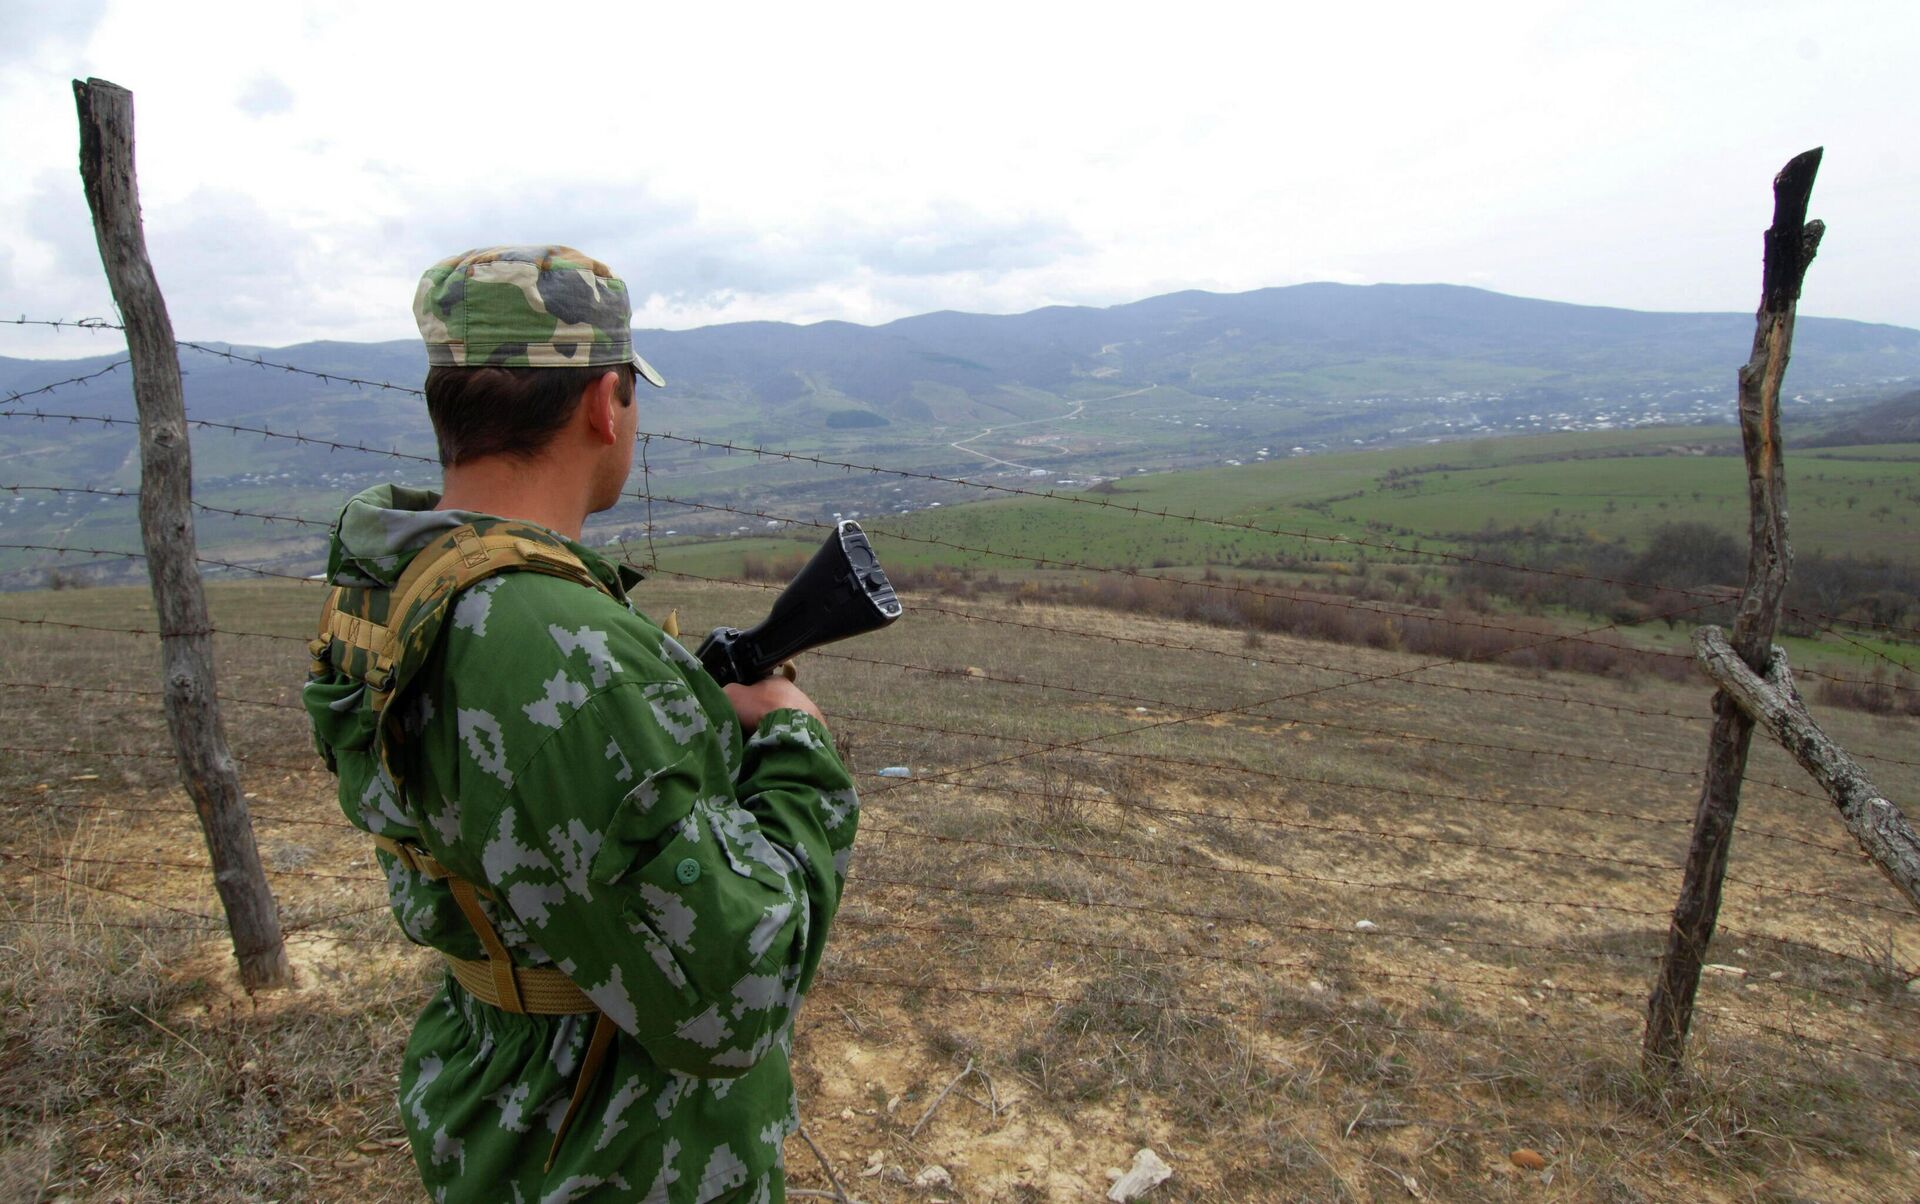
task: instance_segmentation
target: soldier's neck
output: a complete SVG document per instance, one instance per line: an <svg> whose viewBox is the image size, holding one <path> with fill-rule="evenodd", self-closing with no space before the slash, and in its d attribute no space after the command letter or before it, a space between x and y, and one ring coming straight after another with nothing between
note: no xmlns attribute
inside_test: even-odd
<svg viewBox="0 0 1920 1204"><path fill-rule="evenodd" d="M570 539L579 540L585 517L590 511L588 473L563 470L545 460L521 461L506 457L489 457L444 470L442 495L436 509L470 511L534 523Z"/></svg>

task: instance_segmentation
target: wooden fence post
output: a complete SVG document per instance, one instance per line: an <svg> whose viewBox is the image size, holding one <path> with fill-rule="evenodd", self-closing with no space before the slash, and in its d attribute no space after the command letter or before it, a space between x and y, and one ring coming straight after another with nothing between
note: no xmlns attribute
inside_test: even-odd
<svg viewBox="0 0 1920 1204"><path fill-rule="evenodd" d="M1765 676L1754 674L1728 643L1718 627L1706 626L1694 632L1695 655L1706 674L1739 704L1742 710L1776 739L1829 794L1845 827L1885 876L1915 908L1920 908L1920 838L1897 807L1869 778L1857 762L1826 735L1807 710L1794 683L1784 651L1776 648Z"/></svg>
<svg viewBox="0 0 1920 1204"><path fill-rule="evenodd" d="M1746 463L1750 508L1750 546L1747 579L1730 641L1742 659L1758 674L1766 673L1790 566L1779 410L1780 387L1789 358L1797 303L1806 271L1817 250L1825 226L1805 219L1822 152L1818 147L1793 158L1774 179L1775 213L1764 243L1763 292L1750 359L1738 372L1738 406ZM1715 720L1682 888L1671 920L1668 947L1649 1001L1642 1065L1651 1075L1664 1075L1680 1066L1705 956L1716 925L1728 855L1754 722L1724 690L1714 695Z"/></svg>
<svg viewBox="0 0 1920 1204"><path fill-rule="evenodd" d="M209 614L196 560L197 546L190 505L191 465L182 386L172 326L146 251L134 169L132 93L110 82L93 79L73 82L80 128L80 167L102 261L125 326L140 428L142 474L139 507L142 535L161 635L163 701L184 784L194 803L210 855L216 886L225 910L243 985L250 990L284 985L292 979L274 899L266 881L234 763L227 745L216 694Z"/></svg>

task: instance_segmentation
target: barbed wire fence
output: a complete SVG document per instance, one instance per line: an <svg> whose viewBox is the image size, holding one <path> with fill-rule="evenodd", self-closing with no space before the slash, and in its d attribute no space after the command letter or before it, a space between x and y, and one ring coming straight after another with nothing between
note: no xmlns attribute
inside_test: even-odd
<svg viewBox="0 0 1920 1204"><path fill-rule="evenodd" d="M1025 673L974 671L964 679L1032 693L1038 698L1067 696L1103 706L1142 708L1171 717L1154 721L1171 725L1235 714L1250 714L1356 738L1430 745L1440 749L1561 762L1593 771L1698 780L1698 770L1559 747L1535 747L1354 723L1323 715L1276 712L1289 702L1342 690L1378 690L1502 698L1535 707L1661 720L1700 719L1676 711L1581 696L1577 688L1556 694L1434 678L1435 670L1488 662L1546 643L1592 644L1618 651L1624 642L1611 637L1615 623L1580 633L1553 633L1476 616L1456 616L1433 620L1453 626L1500 633L1509 642L1483 655L1450 657L1410 669L1371 674L1315 656L1219 646L1202 638L1159 638L1079 627L1070 621L1017 617L1000 608L967 607L942 596L914 606L916 620L938 619L953 624L1088 642L1107 642L1159 657L1178 656L1332 675L1338 680L1304 690L1289 690L1226 707L1204 686L1195 697L1178 698L1140 689L1107 689ZM1281 866L1229 868L1190 858L1144 858L1132 854L1069 849L1057 845L934 832L895 822L870 822L869 838L922 842L1069 860L1113 860L1150 872L1229 875L1390 894L1428 894L1461 902L1524 909L1563 909L1649 920L1665 915L1660 909L1587 902L1561 898L1450 889L1388 879L1310 873ZM1443 844L1541 866L1577 861L1669 879L1679 870L1674 862L1596 852L1348 824L1315 823L1245 808L1233 811L1163 805L1148 799L1126 802L1088 797L1079 806L1119 810L1168 822L1253 824L1299 834L1314 834L1366 845ZM879 732L915 730L918 737L1016 745L1016 751L987 757L974 763L934 769L907 783L884 782L866 793L873 812L886 816L888 794L909 796L938 785L992 799L1045 799L1047 789L1013 780L990 780L982 776L1032 758L1086 751L1101 740L1126 739L1147 728L1135 721L1113 735L1077 740L1043 740L1017 732L910 723L880 715L836 711L833 718L864 742L880 740ZM1149 579L1178 589L1242 595L1329 608L1387 614L1402 620L1431 619L1416 608L1224 581L1194 580L1171 574L1030 555L1012 550L927 538L926 543L953 551L995 557L1033 569ZM1038 894L942 879L875 876L871 883L875 896L928 894L1015 899L1036 906L1100 908L1153 917L1155 921L1204 919L1203 923L1251 923L1277 927L1268 917L1163 908L1114 900L1067 903ZM1386 786L1384 790L1431 809L1452 807L1470 815L1494 808L1625 823L1658 829L1687 823L1684 816L1451 791ZM1310 775L1288 774L1255 766L1197 757L1100 749L1097 754L1106 760L1174 772L1215 776L1236 775L1277 793L1299 786L1379 796L1382 785ZM202 863L172 860L76 859L69 854L9 852L5 860L35 867L28 872L43 875L67 866L67 879L121 901L151 904L155 911L174 916L180 909L164 901L121 890L89 876L99 870L140 868L181 875L205 872ZM1368 939L1422 945L1446 944L1501 948L1611 963L1649 964L1653 953L1595 955L1595 951L1544 942L1374 928ZM431 464L431 459L396 448L346 442L257 425L202 420L188 415L194 429L224 436L279 440L409 464ZM1748 882L1737 874L1728 880L1736 888L1750 885L1757 895L1844 907L1853 911L1910 920L1910 911L1894 903L1857 894L1776 881ZM652 468L643 459L640 484L633 497L645 504L707 509L802 528L826 525L803 516L676 496L656 488ZM1728 930L1723 939L1771 945L1826 962L1877 972L1886 968L1851 951L1802 940L1777 932ZM16 395L3 417L27 421L87 422L106 427L131 425L134 420L111 414L54 413L17 404L28 397L70 385L81 386L102 374L98 371ZM866 672L885 670L926 679L952 679L953 665L865 655L855 648L816 653L824 660L837 660ZM1743 824L1737 830L1748 839L1809 849L1838 867L1859 865L1859 854L1840 842ZM30 796L4 800L6 808L21 811L171 815L170 809ZM834 966L834 973L865 986L895 985L900 989L996 994L995 985L890 978L856 964ZM1913 1007L1903 1000L1841 992L1817 983L1791 984L1782 979L1740 984L1788 995L1796 993L1903 1012ZM38 628L151 638L154 628L85 623L49 617L0 615L0 620ZM103 502L133 499L138 491L92 485L66 485L22 481L5 484L4 490L92 498ZM293 940L328 934L359 939L400 940L399 936L340 930L338 915L308 917L295 912L288 915L288 931ZM310 516L195 503L201 513L323 531L328 524ZM47 680L5 680L0 687L9 692L151 695L157 692ZM792 460L860 471L917 473L760 447L719 444L720 453ZM210 352L266 370L301 373L327 381L413 393L403 386L336 375L216 349ZM894 925L925 936L951 935L959 930L878 918L859 909L861 875L856 870L847 923L854 928ZM305 581L308 575L217 557L202 557L205 567L266 579ZM45 550L62 555L138 559L139 552L82 545L6 544L12 550ZM1252 965L1264 959L1126 944L1109 950ZM240 761L246 771L274 770L318 778L316 762L248 755ZM347 829L343 820L284 814L256 806L255 821L266 826L289 824ZM222 639L271 642L283 646L305 642L296 633L214 628ZM276 880L362 881L377 887L375 877L297 869L269 871ZM968 928L969 939L1041 944L1061 940L1041 932L1009 930L982 932ZM960 486L976 485L985 493L1021 492L1078 505L1075 495L1033 491L955 476L939 478ZM1210 517L1115 506L1103 499L1097 504L1141 520L1210 523ZM1524 987L1522 982L1412 973L1411 978L1437 985ZM721 579L684 574L691 584L761 591L779 588L771 582ZM1279 931L1347 935L1352 929L1335 923L1285 921L1276 924ZM288 699L239 696L225 698L231 704L297 713L298 704ZM1564 991L1629 1003L1639 997L1631 989L1567 986ZM13 745L1 751L17 757L58 758L80 755L50 746ZM1862 1041L1837 1041L1798 1031L1794 1040L1822 1049L1867 1050ZM1818 797L1814 792L1763 778L1755 783L1788 797ZM651 431L645 438L714 447L714 441ZM105 757L167 759L167 753L116 749ZM646 565L659 569L652 522L647 523ZM1868 1050L1899 1065L1912 1061L1912 1051ZM912 540L912 532L889 532L884 524L873 524L876 538ZM1289 538L1317 538L1313 533L1261 528ZM297 675L298 652L286 648L290 676ZM998 992L1008 998L1026 998L1034 993L1025 989ZM350 918L373 914L381 908L378 904L349 913ZM1912 761L1881 755L1886 764L1912 766ZM1651 651L1644 654L1681 661L1680 654ZM1527 572L1528 566L1499 562L1505 570ZM1375 970L1376 977L1390 981L1396 971ZM113 924L138 924L138 919L115 918ZM1550 871L1543 868L1533 873L1550 882ZM1701 606L1721 599L1692 599ZM84 869L77 879L71 872L76 865ZM1608 579L1610 584L1645 585Z"/></svg>
<svg viewBox="0 0 1920 1204"><path fill-rule="evenodd" d="M1540 663L1569 648L1689 669L1691 656L1636 645L1615 621L1579 630L1313 592L1265 582L1197 578L928 536L876 521L874 539L997 561L1033 574L1063 573L1476 634L1473 646L1441 656L1394 648L1338 655L1304 640L1276 649L1237 642L1243 631L1196 622L1146 635L1061 599L984 598L905 585L912 625L941 624L942 636L909 642L919 655L877 655L856 644L810 654L845 683L890 673L908 694L993 690L996 706L966 705L972 726L915 710L833 704L828 718L856 750L924 763L864 788L863 857L856 858L821 990L985 999L1002 1006L1084 1010L1096 993L1085 962L1181 967L1169 989L1097 994L1102 1004L1147 1014L1206 1016L1279 1032L1303 1024L1297 997L1322 990L1393 1003L1365 1014L1386 1035L1526 1046L1633 1045L1681 865L1659 836L1691 823L1671 791L1698 788L1700 767L1565 742L1493 739L1493 705L1513 707L1523 728L1552 716L1702 737L1710 715L1590 695L1567 675L1514 686L1487 666ZM176 855L96 852L70 838L87 823L163 838L169 822L188 818L161 783L173 759L150 722L158 692L114 679L161 631L103 605L81 611L43 596L0 616L18 637L0 682L9 722L0 809L27 846L0 851L10 881L0 924L74 924L72 916L39 915L22 880L93 900L85 925L216 938L226 924L205 906L212 864ZM1705 1031L1817 1062L1873 1065L1909 1088L1920 1083L1911 958L1920 926L1838 830L1813 819L1825 795L1773 777L1748 776L1778 807L1731 830L1766 854L1724 879L1742 923L1715 934L1754 965L1703 980ZM217 621L209 629L224 663L253 668L221 702L264 717L241 727L237 766L258 789L252 822L325 840L336 869L269 863L289 943L407 944L385 917L384 884L333 803L330 778L302 748L304 634ZM1094 509L1130 522L1181 523L1657 591L1674 604L1643 622L1690 617L1725 597L1470 555L1143 507L989 480L652 431L643 432L635 501L646 507L638 562L630 539L619 554L702 598L779 589L777 582L687 573L659 565L654 507L732 515L795 530L829 526L812 517L662 491L649 452L659 443ZM1537 777L1472 791L1395 772L1302 772L1276 766L1261 748L1283 734L1317 733L1393 758L1412 748L1542 767ZM976 630L998 643L1045 640L1164 666L1151 680L1062 678L1026 664L982 667L954 659ZM271 440L425 470L436 461L405 450L195 416L187 424L209 438ZM137 427L127 415L45 411L27 401L93 387L127 361L7 395L0 420ZM182 351L331 384L418 396L419 390L182 341ZM202 569L249 578L318 608L311 574L239 559L198 557ZM1407 1000L1442 993L1519 1000L1531 1026L1498 1025ZM86 483L17 480L0 491L130 503L139 491ZM194 503L199 514L321 533L330 525L316 516ZM992 971L1011 959L961 956L981 946L1049 950L1036 965L1081 967L1045 977ZM86 561L143 559L134 550L23 541L0 548ZM108 762L151 766L110 792L96 786ZM1031 718L1067 708L1086 724L1058 731ZM1898 773L1920 764L1883 751L1859 756ZM113 331L112 322L19 319L23 323ZM1803 612L1836 639L1853 620ZM1454 728L1427 721L1463 705L1478 711ZM1567 786L1604 777L1613 804ZM1354 713L1383 706L1403 722L1355 722ZM107 731L74 721L113 705ZM1438 869L1418 856L1438 849L1457 859ZM1355 901L1379 921L1332 914ZM1542 937L1542 916L1577 917Z"/></svg>

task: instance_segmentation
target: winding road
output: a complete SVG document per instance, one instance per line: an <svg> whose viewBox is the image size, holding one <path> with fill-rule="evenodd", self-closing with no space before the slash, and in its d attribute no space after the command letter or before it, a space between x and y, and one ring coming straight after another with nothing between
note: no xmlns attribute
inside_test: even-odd
<svg viewBox="0 0 1920 1204"><path fill-rule="evenodd" d="M989 462L1031 472L1046 470L1037 466L1023 464L990 455L967 446L994 433L1021 426L1063 422L1077 419L1091 402L1105 402L1143 394L1158 386L1151 383L1141 388L1101 398L1084 400L1077 403L1071 413L1060 416L1017 421L984 428L981 432L964 440L952 442L949 446L960 452L977 457Z"/></svg>

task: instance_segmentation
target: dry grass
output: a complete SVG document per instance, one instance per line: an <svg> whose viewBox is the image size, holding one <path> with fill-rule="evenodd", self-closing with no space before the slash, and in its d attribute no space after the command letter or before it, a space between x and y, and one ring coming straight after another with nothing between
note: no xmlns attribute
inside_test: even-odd
<svg viewBox="0 0 1920 1204"><path fill-rule="evenodd" d="M117 927L75 898L15 901L4 922L6 953L0 978L7 1067L0 1077L0 1199L243 1200L313 1198L402 1201L418 1194L389 1180L410 1167L396 1156L391 1079L422 988L420 975L365 972L349 965L324 983L296 945L296 960L307 964L306 985L291 996L258 1006L215 985L224 967L210 964L205 936Z"/></svg>
<svg viewBox="0 0 1920 1204"><path fill-rule="evenodd" d="M1920 1060L1907 981L1920 963L1920 927L1910 917L1783 889L1897 902L1848 848L1824 801L1752 784L1742 823L1834 851L1748 832L1737 838L1716 959L1749 972L1706 981L1687 1074L1655 1086L1637 1073L1638 1015L1678 874L1617 863L1678 864L1704 741L1704 689L1472 666L1427 671L1419 679L1697 716L1690 721L1386 683L1337 689L1201 720L1203 712L1418 666L1419 657L1023 603L1020 621L1203 644L1223 654L1204 657L915 616L854 650L943 672L907 673L813 655L802 672L864 770L910 764L914 780L868 779L866 829L826 968L800 1023L796 1065L811 1132L862 1200L922 1199L905 1180L931 1162L948 1166L965 1201L1086 1200L1105 1190L1104 1170L1151 1144L1177 1172L1150 1200L1570 1199L1611 1201L1889 1199L1920 1196L1916 1070L1845 1046ZM0 895L0 1199L413 1199L390 1096L399 1050L432 968L392 938L363 844L341 828L297 712L266 704L229 710L267 861L291 926L364 906L373 913L295 933L300 988L254 1002L235 990L219 936L141 900L216 916L205 872L150 864L205 860L164 756L164 733L154 697L7 689L0 697L10 747L0 764L0 832ZM0 680L152 690L155 666L148 641L27 627L0 648ZM300 644L219 638L223 692L264 704L294 700ZM219 624L302 634L313 593L265 584L215 589ZM0 598L0 613L132 626L141 611L136 591L89 590ZM752 618L762 592L655 585L689 630ZM1846 712L1822 717L1854 751L1912 758L1914 720ZM1753 779L1804 786L1779 750L1757 746ZM932 780L937 773L1133 728L1136 733ZM1873 772L1897 798L1916 797L1915 768L1881 761ZM809 1150L788 1150L795 1186L826 1187ZM916 1134L915 1121L968 1061L976 1067ZM1523 1145L1547 1157L1546 1172L1521 1172L1506 1156ZM1557 749L1681 771L1664 773L1549 755Z"/></svg>

